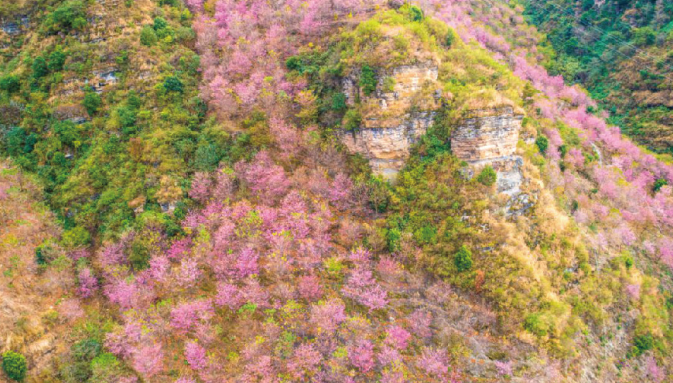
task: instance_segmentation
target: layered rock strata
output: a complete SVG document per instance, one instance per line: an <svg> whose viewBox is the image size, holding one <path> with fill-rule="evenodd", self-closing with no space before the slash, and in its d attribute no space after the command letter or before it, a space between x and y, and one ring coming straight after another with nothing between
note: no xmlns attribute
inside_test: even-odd
<svg viewBox="0 0 673 383"><path fill-rule="evenodd" d="M348 104L353 106L360 100L359 110L362 114L362 123L357 131L342 133L341 140L350 151L362 154L368 160L374 172L390 180L394 179L409 157L411 148L432 124L440 104L441 91L437 82L438 68L434 62L398 67L379 75L376 91L366 97L357 85L357 76L344 78L343 88ZM524 115L508 103L497 106L471 110L452 133L451 146L453 154L468 163L470 176L476 174L490 164L498 174L497 191L512 196L518 196L523 179L521 172L523 160L515 154Z"/></svg>
<svg viewBox="0 0 673 383"><path fill-rule="evenodd" d="M380 74L376 89L370 96L365 96L357 86L357 80L353 78L346 78L343 83L343 89L349 105L354 105L357 99L361 100L362 125L356 132L345 132L340 138L350 151L359 153L369 160L374 171L388 179L393 179L408 159L412 145L425 133L432 123L439 105L440 90L436 81L438 76L438 67L434 62L420 64L396 67L388 73Z"/></svg>
<svg viewBox="0 0 673 383"><path fill-rule="evenodd" d="M511 196L518 195L523 178L521 172L523 161L521 157L515 156L516 149L522 124L523 114L518 112L511 105L471 111L463 121L451 134L451 148L454 155L467 162L475 173L488 165L492 166L497 173L497 189L499 193L505 193Z"/></svg>
<svg viewBox="0 0 673 383"><path fill-rule="evenodd" d="M459 158L469 162L494 161L498 159L510 156L515 153L523 118L523 114L516 114L511 106L472 111L466 119L452 132L451 139L452 152Z"/></svg>

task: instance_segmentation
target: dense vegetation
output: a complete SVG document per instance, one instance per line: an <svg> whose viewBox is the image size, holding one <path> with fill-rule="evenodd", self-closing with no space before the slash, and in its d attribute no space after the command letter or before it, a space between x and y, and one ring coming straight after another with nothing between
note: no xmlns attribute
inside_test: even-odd
<svg viewBox="0 0 673 383"><path fill-rule="evenodd" d="M223 155L220 149L213 150L213 140L219 139L209 134L205 119L205 108L197 93L199 58L192 49L194 34L190 27L192 16L186 8L175 5L154 8L151 19L140 18L137 26L120 25L130 37L111 35L104 44L92 42L99 24L110 25L115 16L132 17L135 13L131 2L112 13L89 2L65 1L52 3L31 14L31 21L36 27L32 38L40 42L25 41L25 46L10 46L0 64L0 104L3 110L0 120L0 148L25 169L39 174L51 205L59 214L65 229L70 230L70 246L89 245L89 236L113 237L132 225L142 214L155 216L165 226L175 225L165 212L180 205L191 171L212 169ZM151 56L158 65L142 77L138 75L145 58ZM141 32L150 27L155 38L152 44L143 44ZM87 17L87 12L103 16Z"/></svg>
<svg viewBox="0 0 673 383"><path fill-rule="evenodd" d="M540 46L553 73L567 71L576 52L558 47L572 39L550 36L548 46L524 21L517 3L475 1L359 1L129 0L110 8L90 1L67 0L0 6L0 17L30 16L30 25L16 38L5 36L0 67L0 151L17 165L0 167L0 263L3 268L0 290L12 309L0 326L9 336L2 361L5 375L20 380L78 382L269 382L292 381L350 382L579 381L588 376L599 381L662 381L673 372L670 357L673 340L673 168L626 140L603 120L598 107L580 87L570 87L538 66ZM362 130L377 105L377 93L394 89L388 70L429 60L438 64L438 90L422 87L438 110L428 130L414 145L409 159L393 184L376 175L362 156L347 151L339 138ZM475 171L452 153L450 136L466 117L502 106L525 114L518 148L524 181L517 199L495 194L499 175L490 165ZM361 91L351 100L343 89L346 78ZM624 2L607 2L608 9L623 10ZM636 33L645 45L651 39L646 31ZM59 346L43 351L44 339Z"/></svg>
<svg viewBox="0 0 673 383"><path fill-rule="evenodd" d="M612 115L611 121L619 125L624 132L638 141L659 152L671 153L673 146L671 123L673 119L673 106L670 102L673 81L673 3L666 1L654 0L623 1L619 0L575 2L562 0L550 1L527 0L522 2L526 5L526 14L532 23L547 35L548 48L543 50L547 57L544 64L552 74L561 74L567 81L580 83L586 86L595 100Z"/></svg>
<svg viewBox="0 0 673 383"><path fill-rule="evenodd" d="M5 373L11 379L17 381L22 381L25 379L27 371L27 365L26 360L24 356L18 353L11 351L9 351L2 354L2 368Z"/></svg>

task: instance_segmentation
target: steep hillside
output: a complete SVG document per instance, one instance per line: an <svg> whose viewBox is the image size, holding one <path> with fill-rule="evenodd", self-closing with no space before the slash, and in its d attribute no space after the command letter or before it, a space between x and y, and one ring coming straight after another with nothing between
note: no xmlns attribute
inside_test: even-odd
<svg viewBox="0 0 673 383"><path fill-rule="evenodd" d="M29 1L4 11L4 32L0 32L3 54L0 69L2 83L0 129L4 151L23 167L39 175L44 184L48 199L68 230L86 231L95 236L114 236L133 224L142 213L156 215L169 226L174 224L163 214L179 205L187 175L194 169L208 170L223 156L219 150L213 150L211 140L202 125L205 109L197 94L199 58L193 51L194 33L190 27L191 14L184 6L168 5L161 7L149 0L99 2L71 0L34 3ZM87 237L81 245L88 245Z"/></svg>
<svg viewBox="0 0 673 383"><path fill-rule="evenodd" d="M62 233L48 225L17 240L24 218L11 221L8 243L23 243L20 257L7 256L9 278L28 279L28 272L56 274L59 284L35 299L39 277L9 295L33 320L54 300L63 299L34 337L12 328L18 340L0 346L28 356L28 379L73 382L560 382L663 382L672 377L673 300L673 166L626 140L582 88L565 86L563 78L551 76L539 65L551 59L540 34L523 20L523 6L496 1L223 0L83 2L69 0L42 6L28 1L0 8L3 19L14 20L3 45L0 141L4 154L43 184L47 203L63 225ZM0 185L0 201L16 202L25 192ZM43 334L52 340L53 353L31 352ZM5 353L3 363L20 359ZM35 211L15 208L27 217Z"/></svg>
<svg viewBox="0 0 673 383"><path fill-rule="evenodd" d="M41 201L42 192L33 179L16 168L3 163L0 167L0 267L2 271L0 278L0 352L14 351L26 356L31 376L37 381L49 381L57 355L67 350L70 345L70 326L85 314L74 292L76 282L72 270L73 263L58 244L60 231L51 212Z"/></svg>
<svg viewBox="0 0 673 383"><path fill-rule="evenodd" d="M566 80L583 84L602 107L613 114L612 121L620 126L624 132L637 141L658 152L670 153L673 147L673 105L672 101L673 73L673 3L661 0L622 1L617 0L599 1L534 1L521 2L526 5L526 14L541 31L547 34L547 42L554 50L544 49L548 57L544 64L552 73L563 75Z"/></svg>

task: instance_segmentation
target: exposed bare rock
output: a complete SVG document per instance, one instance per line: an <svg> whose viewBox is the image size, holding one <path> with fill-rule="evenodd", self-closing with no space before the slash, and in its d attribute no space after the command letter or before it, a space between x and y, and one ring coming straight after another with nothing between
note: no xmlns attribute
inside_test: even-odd
<svg viewBox="0 0 673 383"><path fill-rule="evenodd" d="M432 62L396 67L386 73L380 73L376 91L366 97L358 87L357 75L344 78L342 85L348 104L352 106L361 100L362 125L358 131L341 134L341 139L350 151L360 153L368 159L374 171L388 179L394 179L409 157L411 148L432 124L437 110L441 107L439 99L442 93L437 83L438 67ZM461 124L452 132L452 151L459 158L468 162L474 171L490 164L498 173L498 191L512 196L518 194L522 179L520 170L522 163L521 157L514 157L524 115L505 100L498 105L471 110Z"/></svg>
<svg viewBox="0 0 673 383"><path fill-rule="evenodd" d="M452 132L451 145L453 154L470 164L473 174L489 164L497 173L497 191L515 198L520 192L520 187L523 181L521 170L523 163L522 158L514 155L515 154L524 115L511 106L501 106L492 108L475 110L470 112L468 117Z"/></svg>
<svg viewBox="0 0 673 383"><path fill-rule="evenodd" d="M388 73L380 74L376 91L366 97L356 85L357 81L352 78L346 78L343 83L343 89L349 104L354 105L357 99L362 99L362 126L358 131L342 134L342 141L351 151L360 153L369 159L374 171L389 179L393 179L409 157L411 146L425 133L432 123L436 111L439 107L437 78L439 69L434 62L396 67Z"/></svg>
<svg viewBox="0 0 673 383"><path fill-rule="evenodd" d="M466 118L463 123L452 132L451 144L452 152L459 158L469 162L493 161L510 156L515 153L523 118L523 114L517 114L511 106L502 107L483 110L477 110L470 113L470 117Z"/></svg>
<svg viewBox="0 0 673 383"><path fill-rule="evenodd" d="M410 148L427 130L432 123L434 112L420 112L409 116L408 120L400 125L392 128L377 128L363 129L357 132L343 134L342 142L352 151L363 154L369 161L375 173L380 174L389 179L393 179L404 165L410 154Z"/></svg>

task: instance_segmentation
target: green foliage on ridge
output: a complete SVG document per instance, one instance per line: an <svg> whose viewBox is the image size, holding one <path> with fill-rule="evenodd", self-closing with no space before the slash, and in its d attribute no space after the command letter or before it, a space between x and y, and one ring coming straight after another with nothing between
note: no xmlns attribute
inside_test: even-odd
<svg viewBox="0 0 673 383"><path fill-rule="evenodd" d="M673 110L664 96L673 85L673 57L670 53L673 48L673 3L650 0L640 0L628 2L613 0L602 2L587 1L580 3L565 0L533 1L521 1L526 7L525 13L531 22L547 35L547 45L541 50L547 54L545 65L552 75L560 74L569 82L580 83L588 89L601 106L612 114L611 123L617 124L634 140L660 153L671 153L672 146L670 121L673 115Z"/></svg>

